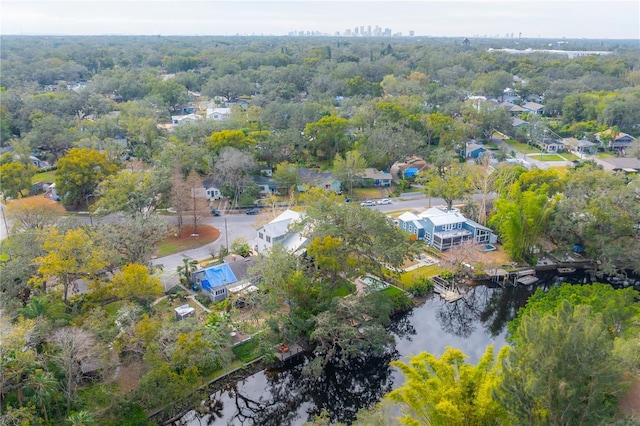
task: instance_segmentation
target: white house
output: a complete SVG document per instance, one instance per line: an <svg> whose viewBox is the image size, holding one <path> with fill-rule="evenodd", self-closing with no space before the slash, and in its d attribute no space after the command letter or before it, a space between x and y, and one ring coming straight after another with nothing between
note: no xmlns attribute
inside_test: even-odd
<svg viewBox="0 0 640 426"><path fill-rule="evenodd" d="M189 123L193 123L201 121L204 118L199 115L195 114L191 113L193 114L181 115L176 115L171 117L172 121L173 126L178 126Z"/></svg>
<svg viewBox="0 0 640 426"><path fill-rule="evenodd" d="M226 121L230 118L231 114L231 108L207 108L207 112L206 114L208 119L211 119L215 121Z"/></svg>
<svg viewBox="0 0 640 426"><path fill-rule="evenodd" d="M306 237L302 236L301 232L294 232L290 230L290 225L301 220L306 214L294 211L289 209L282 213L266 225L260 226L257 230L257 236L256 251L259 253L264 253L270 250L276 244L281 244L289 251L294 253L305 246L308 242Z"/></svg>
<svg viewBox="0 0 640 426"><path fill-rule="evenodd" d="M212 200L217 200L221 198L221 193L219 189L214 187L210 187L206 189L206 196L207 200L211 201Z"/></svg>

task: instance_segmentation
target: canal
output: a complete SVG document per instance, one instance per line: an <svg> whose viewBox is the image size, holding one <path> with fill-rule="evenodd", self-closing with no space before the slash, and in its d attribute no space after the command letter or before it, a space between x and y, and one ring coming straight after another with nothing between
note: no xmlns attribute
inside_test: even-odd
<svg viewBox="0 0 640 426"><path fill-rule="evenodd" d="M371 406L380 400L385 393L402 383L402 378L397 370L389 366L390 361L426 351L439 355L449 346L462 350L469 358L469 362L475 363L491 343L497 351L506 344L506 324L534 291L535 287L499 288L476 286L463 289L464 298L452 303L447 303L436 295L429 297L419 306L395 321L390 329L396 340L396 345L383 356L356 360L347 367L327 366L324 376L316 377L302 372L307 361L303 359L283 370L265 370L239 381L228 389L211 395L210 400L184 416L173 425L196 426L205 425L302 425L325 410L333 421L351 422L360 408Z"/></svg>

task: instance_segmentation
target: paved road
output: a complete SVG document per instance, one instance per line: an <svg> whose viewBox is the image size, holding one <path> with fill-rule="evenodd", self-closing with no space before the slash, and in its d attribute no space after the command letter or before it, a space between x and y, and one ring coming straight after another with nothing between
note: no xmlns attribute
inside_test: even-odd
<svg viewBox="0 0 640 426"><path fill-rule="evenodd" d="M216 227L222 232L220 238L214 242L201 247L154 259L152 264L161 266L163 270L161 277L166 289L178 283L177 267L181 265L184 257L194 260L201 260L213 257L217 254L222 246L231 245L237 238L244 238L252 247L255 243L256 229L260 226L268 222L267 214L263 213L258 215L234 214L224 214L218 217L208 217L203 219L202 223ZM412 209L423 210L431 206L444 205L444 200L433 197L427 197L422 194L404 198L392 198L392 204L372 207L362 207L376 209L386 213L395 211ZM480 195L474 195L473 199L479 199Z"/></svg>

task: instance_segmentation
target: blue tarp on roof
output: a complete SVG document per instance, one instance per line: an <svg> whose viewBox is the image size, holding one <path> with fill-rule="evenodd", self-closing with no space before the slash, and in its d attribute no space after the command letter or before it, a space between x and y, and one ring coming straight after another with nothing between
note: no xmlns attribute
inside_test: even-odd
<svg viewBox="0 0 640 426"><path fill-rule="evenodd" d="M404 170L405 177L411 177L415 175L419 172L418 168L408 168Z"/></svg>
<svg viewBox="0 0 640 426"><path fill-rule="evenodd" d="M202 271L205 276L202 281L202 286L203 290L211 291L213 288L226 285L238 281L228 264L222 264L206 269Z"/></svg>

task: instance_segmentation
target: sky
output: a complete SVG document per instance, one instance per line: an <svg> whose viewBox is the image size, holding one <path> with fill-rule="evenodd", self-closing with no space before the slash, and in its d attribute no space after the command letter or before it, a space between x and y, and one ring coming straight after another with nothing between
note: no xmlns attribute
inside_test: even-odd
<svg viewBox="0 0 640 426"><path fill-rule="evenodd" d="M500 37L510 36L528 38L551 38L640 39L640 0L555 0L551 1L525 0L496 1L484 0L347 1L337 0L314 1L306 0L289 1L145 0L0 0L0 34L55 35L285 35L293 31L317 31L331 35L361 26L389 28L395 33L402 32L406 37L412 29L416 36L475 37L479 36Z"/></svg>

